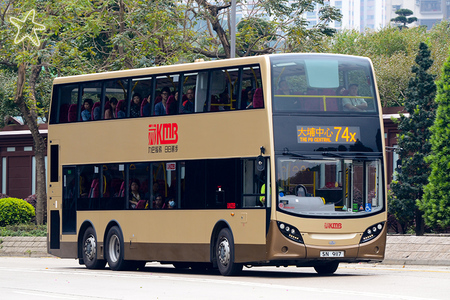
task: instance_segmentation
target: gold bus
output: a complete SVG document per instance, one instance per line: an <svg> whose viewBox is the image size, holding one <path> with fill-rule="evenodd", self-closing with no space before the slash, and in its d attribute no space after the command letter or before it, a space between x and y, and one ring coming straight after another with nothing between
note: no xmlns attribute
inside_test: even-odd
<svg viewBox="0 0 450 300"><path fill-rule="evenodd" d="M48 180L48 253L63 258L76 258L88 268L104 268L107 262L111 270L137 269L152 261L172 264L178 268L218 268L222 275L236 274L244 266L283 266L314 267L319 274L330 274L336 271L340 262L358 262L381 261L384 257L387 227L386 186L383 125L379 98L371 62L368 58L326 54L280 54L274 55L185 64L58 78L54 80L48 137L50 156Z"/></svg>

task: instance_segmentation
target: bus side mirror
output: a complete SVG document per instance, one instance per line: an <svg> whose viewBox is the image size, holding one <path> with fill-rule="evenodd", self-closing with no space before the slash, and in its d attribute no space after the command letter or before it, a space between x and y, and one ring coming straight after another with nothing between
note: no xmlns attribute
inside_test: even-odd
<svg viewBox="0 0 450 300"><path fill-rule="evenodd" d="M260 154L257 158L256 162L256 166L257 170L261 172L265 170L265 160L263 156L261 155Z"/></svg>

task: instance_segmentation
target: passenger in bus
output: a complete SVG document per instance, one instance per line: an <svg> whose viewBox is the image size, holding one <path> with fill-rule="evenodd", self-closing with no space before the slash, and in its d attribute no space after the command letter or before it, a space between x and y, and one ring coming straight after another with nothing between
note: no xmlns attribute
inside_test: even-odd
<svg viewBox="0 0 450 300"><path fill-rule="evenodd" d="M343 96L349 93L347 91L345 88L346 87L341 86L337 88L336 91L336 95L339 96Z"/></svg>
<svg viewBox="0 0 450 300"><path fill-rule="evenodd" d="M175 207L175 201L173 196L169 196L171 197L167 197L170 199L167 201L167 205L166 208L169 209L174 209Z"/></svg>
<svg viewBox="0 0 450 300"><path fill-rule="evenodd" d="M179 110L178 99L178 91L177 91L174 96L169 96L167 104L167 114L171 115L175 115L178 114Z"/></svg>
<svg viewBox="0 0 450 300"><path fill-rule="evenodd" d="M242 94L241 105L241 109L248 109L253 107L253 98L254 92L255 90L251 87L247 87Z"/></svg>
<svg viewBox="0 0 450 300"><path fill-rule="evenodd" d="M289 86L286 80L281 80L278 85L279 87L279 88L275 93L278 95L292 95L292 91L289 88Z"/></svg>
<svg viewBox="0 0 450 300"><path fill-rule="evenodd" d="M139 117L140 115L141 98L140 94L136 93L133 96L131 103L130 112L130 117L134 118L135 117Z"/></svg>
<svg viewBox="0 0 450 300"><path fill-rule="evenodd" d="M142 199L143 201L143 197L139 190L140 188L140 184L139 180L135 179L134 178L131 182L130 187L130 196L129 198L130 208L134 209L137 208L138 204Z"/></svg>
<svg viewBox="0 0 450 300"><path fill-rule="evenodd" d="M183 103L182 110L183 113L194 113L195 111L194 99L195 97L194 90L192 89L188 89L186 94L187 98L187 100Z"/></svg>
<svg viewBox="0 0 450 300"><path fill-rule="evenodd" d="M115 112L118 100L114 97L113 96L109 102L109 106L108 108L105 103L105 107L105 119L111 119L116 118L115 113L113 112Z"/></svg>
<svg viewBox="0 0 450 300"><path fill-rule="evenodd" d="M368 107L367 103L364 99L358 98L354 98L351 96L358 96L358 85L356 84L350 84L349 87L349 92L348 94L349 98L343 98L342 104L343 103L344 110L349 111L365 111Z"/></svg>
<svg viewBox="0 0 450 300"><path fill-rule="evenodd" d="M170 90L168 87L164 87L162 90L161 95L161 102L157 103L155 106L155 115L166 115L167 110L166 105L167 107L167 101L170 94Z"/></svg>
<svg viewBox="0 0 450 300"><path fill-rule="evenodd" d="M117 106L116 110L117 112L117 118L125 118L126 116L126 111L127 107L125 103L125 100L119 100Z"/></svg>
<svg viewBox="0 0 450 300"><path fill-rule="evenodd" d="M142 116L147 117L149 117L151 114L151 94L149 94L146 99L145 97L143 101L145 102L145 103L142 109Z"/></svg>
<svg viewBox="0 0 450 300"><path fill-rule="evenodd" d="M156 209L163 209L165 208L165 204L163 198L161 194L156 194L156 195L153 208Z"/></svg>
<svg viewBox="0 0 450 300"><path fill-rule="evenodd" d="M84 108L85 109L81 112L81 116L83 121L87 121L91 120L91 115L93 104L93 100L91 99L85 99L83 104Z"/></svg>

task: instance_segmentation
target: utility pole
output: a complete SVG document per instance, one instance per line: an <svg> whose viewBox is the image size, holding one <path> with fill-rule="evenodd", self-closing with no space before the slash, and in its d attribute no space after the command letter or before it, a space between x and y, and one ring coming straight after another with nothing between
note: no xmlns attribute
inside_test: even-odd
<svg viewBox="0 0 450 300"><path fill-rule="evenodd" d="M230 26L230 58L235 58L236 38L236 0L231 0L231 7Z"/></svg>

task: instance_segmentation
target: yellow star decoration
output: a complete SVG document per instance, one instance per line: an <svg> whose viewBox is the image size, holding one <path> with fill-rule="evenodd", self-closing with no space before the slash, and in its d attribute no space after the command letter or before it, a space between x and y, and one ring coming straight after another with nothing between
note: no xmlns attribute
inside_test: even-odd
<svg viewBox="0 0 450 300"><path fill-rule="evenodd" d="M18 19L14 17L10 17L10 22L16 26L18 30L14 42L17 44L21 42L26 38L30 39L34 45L39 46L40 42L38 37L36 31L43 31L47 28L45 26L34 21L35 17L35 10L33 9L28 13L23 20Z"/></svg>

